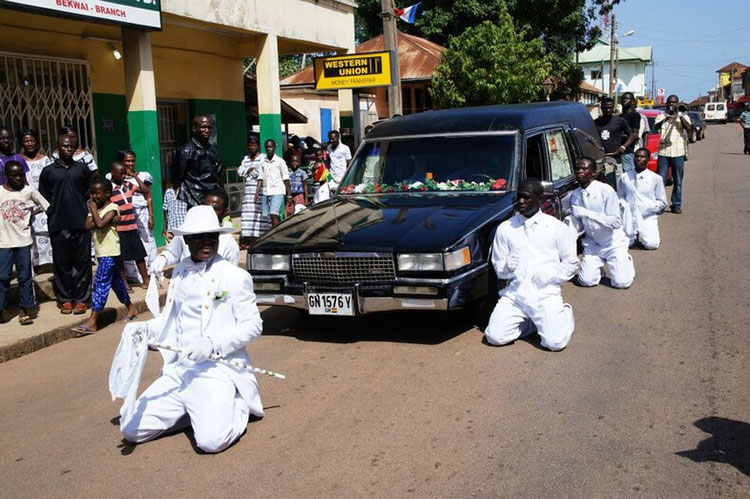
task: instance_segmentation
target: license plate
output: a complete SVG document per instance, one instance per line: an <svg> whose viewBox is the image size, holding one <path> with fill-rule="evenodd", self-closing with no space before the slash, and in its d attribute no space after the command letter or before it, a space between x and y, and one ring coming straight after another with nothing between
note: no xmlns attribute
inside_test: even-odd
<svg viewBox="0 0 750 499"><path fill-rule="evenodd" d="M353 316L353 297L351 294L333 293L309 293L307 297L308 310L311 315L326 315L349 316Z"/></svg>

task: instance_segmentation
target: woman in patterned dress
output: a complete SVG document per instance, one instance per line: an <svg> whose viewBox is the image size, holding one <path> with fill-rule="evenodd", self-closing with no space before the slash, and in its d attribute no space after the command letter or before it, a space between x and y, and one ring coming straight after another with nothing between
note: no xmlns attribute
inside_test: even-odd
<svg viewBox="0 0 750 499"><path fill-rule="evenodd" d="M39 153L40 145L37 132L31 129L25 128L18 131L18 139L21 145L21 154L29 167L27 178L28 184L38 189L40 176L43 169L54 161L49 157ZM45 211L33 216L31 225L33 237L32 254L32 262L35 267L52 263L52 251L47 224L47 215Z"/></svg>
<svg viewBox="0 0 750 499"><path fill-rule="evenodd" d="M262 235L270 228L270 217L262 215L261 205L254 202L257 189L257 181L263 156L260 152L258 139L253 136L248 139L248 154L243 159L238 171L239 176L245 178L245 187L241 212L241 237L240 242L241 249L247 249Z"/></svg>

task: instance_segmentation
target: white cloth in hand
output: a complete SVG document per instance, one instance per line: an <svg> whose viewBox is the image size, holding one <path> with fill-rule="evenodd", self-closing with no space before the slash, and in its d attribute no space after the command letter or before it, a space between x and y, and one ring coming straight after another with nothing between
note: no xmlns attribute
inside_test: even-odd
<svg viewBox="0 0 750 499"><path fill-rule="evenodd" d="M189 360L196 362L203 362L209 359L213 353L213 344L209 337L202 337L187 345L183 350L183 355Z"/></svg>
<svg viewBox="0 0 750 499"><path fill-rule="evenodd" d="M575 217L580 219L585 218L589 218L591 212L587 209L577 205L573 205L572 208L572 215Z"/></svg>
<svg viewBox="0 0 750 499"><path fill-rule="evenodd" d="M157 275L163 272L163 271L166 266L166 258L160 255L156 258L155 258L149 267L149 274L153 275Z"/></svg>
<svg viewBox="0 0 750 499"><path fill-rule="evenodd" d="M121 408L121 417L126 418L134 412L137 395L137 391L145 364L147 353L147 342L149 334L149 329L146 322L137 322L127 324L124 329L113 360L109 376L109 388L112 399L123 398L124 402Z"/></svg>

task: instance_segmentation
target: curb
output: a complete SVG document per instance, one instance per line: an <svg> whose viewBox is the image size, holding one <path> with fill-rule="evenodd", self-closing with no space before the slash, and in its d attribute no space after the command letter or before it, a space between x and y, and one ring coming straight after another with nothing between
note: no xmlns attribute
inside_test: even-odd
<svg viewBox="0 0 750 499"><path fill-rule="evenodd" d="M12 344L0 347L0 363L2 363L32 353L41 349L66 340L77 337L77 334L70 329L85 324L88 319L88 314L82 314L80 320L73 323L58 327L31 337L20 340ZM119 304L117 308L111 307L105 308L105 315L107 310L116 310L116 317L115 321L111 323L122 321L127 314L127 306ZM139 314L144 313L149 311L144 300L134 302L135 307ZM160 294L160 305L163 306L166 296L165 294Z"/></svg>

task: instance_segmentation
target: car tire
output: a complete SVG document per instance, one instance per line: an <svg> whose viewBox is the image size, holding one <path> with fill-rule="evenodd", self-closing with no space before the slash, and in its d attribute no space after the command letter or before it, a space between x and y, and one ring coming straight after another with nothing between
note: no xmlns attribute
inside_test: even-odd
<svg viewBox="0 0 750 499"><path fill-rule="evenodd" d="M491 269L488 276L487 293L481 298L471 303L465 309L468 317L470 317L474 325L484 332L488 324L490 316L498 301L499 283L494 273L494 269Z"/></svg>

